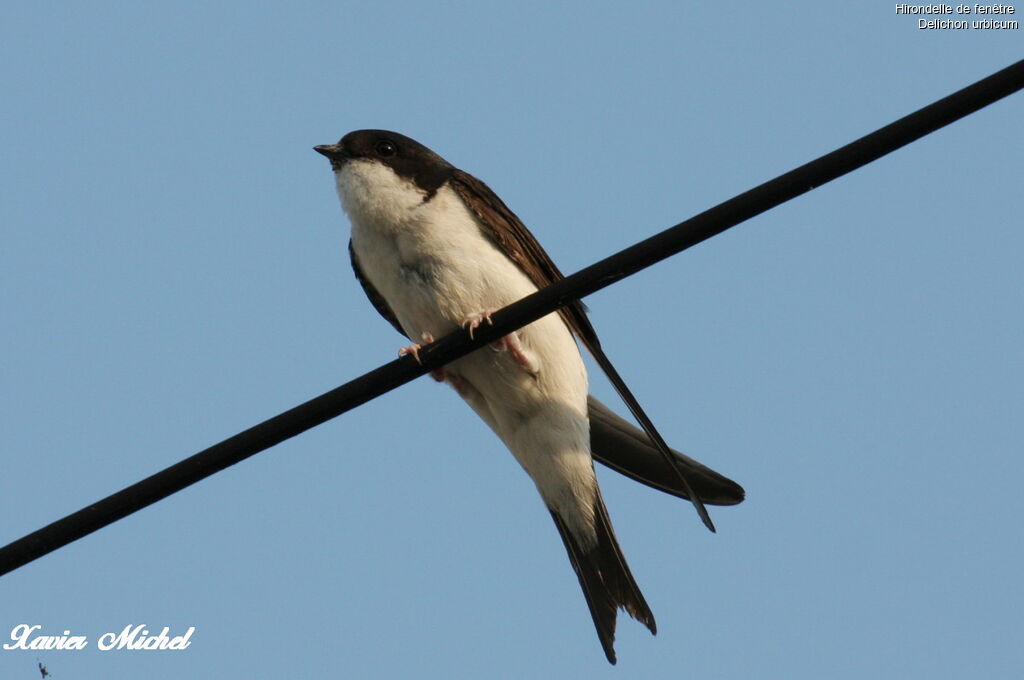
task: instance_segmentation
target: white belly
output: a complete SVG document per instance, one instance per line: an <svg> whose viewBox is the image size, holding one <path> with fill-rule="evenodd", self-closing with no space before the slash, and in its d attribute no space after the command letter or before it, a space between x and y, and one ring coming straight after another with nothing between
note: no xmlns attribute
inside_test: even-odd
<svg viewBox="0 0 1024 680"><path fill-rule="evenodd" d="M467 317L485 310L501 308L538 290L531 280L482 233L475 218L451 188L443 186L429 202L365 202L357 184L366 179L354 173L342 172L338 176L339 194L352 223L352 244L364 275L389 304L406 334L416 343L425 332L438 339L461 327ZM586 401L588 389L586 370L571 331L555 312L518 331L519 340L537 361L537 373L526 371L506 353L486 347L445 367L471 388L460 393L512 451L550 505L565 508L591 507L595 490L590 451Z"/></svg>

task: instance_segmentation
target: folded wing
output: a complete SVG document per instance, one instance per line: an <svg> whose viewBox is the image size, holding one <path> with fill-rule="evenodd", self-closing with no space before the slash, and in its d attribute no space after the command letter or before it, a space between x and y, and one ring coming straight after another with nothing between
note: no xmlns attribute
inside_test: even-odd
<svg viewBox="0 0 1024 680"><path fill-rule="evenodd" d="M637 481L680 498L690 499L675 472L666 462L661 451L652 444L645 433L616 414L590 394L588 401L591 435L591 451L593 459L606 466ZM716 505L735 505L744 500L745 491L740 485L689 457L673 449L672 454L678 466L682 469L695 493L706 503Z"/></svg>

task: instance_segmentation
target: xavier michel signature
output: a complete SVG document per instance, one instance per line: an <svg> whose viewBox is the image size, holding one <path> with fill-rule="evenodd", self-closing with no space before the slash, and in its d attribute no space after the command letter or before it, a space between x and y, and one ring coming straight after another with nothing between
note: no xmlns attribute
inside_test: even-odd
<svg viewBox="0 0 1024 680"><path fill-rule="evenodd" d="M159 634L153 635L144 624L135 625L129 624L120 631L104 633L96 640L96 646L100 651L121 650L184 650L190 646L195 627L189 627L183 635L173 637L169 636L170 628L165 626ZM10 636L11 642L3 644L3 650L84 650L90 645L89 639L83 635L72 635L70 630L64 630L62 635L50 635L36 634L42 629L42 625L17 624L11 631Z"/></svg>

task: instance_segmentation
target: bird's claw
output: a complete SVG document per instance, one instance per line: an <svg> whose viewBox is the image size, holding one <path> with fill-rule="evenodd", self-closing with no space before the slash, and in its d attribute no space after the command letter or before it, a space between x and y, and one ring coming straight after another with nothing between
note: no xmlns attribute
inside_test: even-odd
<svg viewBox="0 0 1024 680"><path fill-rule="evenodd" d="M513 332L490 344L493 351L498 352L508 352L513 361L531 375L536 375L539 371L539 367L537 359L521 343L517 332Z"/></svg>
<svg viewBox="0 0 1024 680"><path fill-rule="evenodd" d="M423 364L419 356L419 350L422 349L422 345L415 343L411 345L399 348L398 353L399 356L412 355L418 364Z"/></svg>
<svg viewBox="0 0 1024 680"><path fill-rule="evenodd" d="M474 332L484 321L489 325L493 325L491 316L497 309L488 309L469 316L464 320L462 326L468 330L470 339L474 339Z"/></svg>
<svg viewBox="0 0 1024 680"><path fill-rule="evenodd" d="M419 352L422 348L424 346L418 343L414 343L414 344L400 348L398 351L398 356L412 355L415 360L421 365L423 364L419 356ZM434 339L432 335L428 333L422 333L421 338L426 345L434 342ZM443 381L443 378L438 379ZM437 376L433 376L437 379Z"/></svg>

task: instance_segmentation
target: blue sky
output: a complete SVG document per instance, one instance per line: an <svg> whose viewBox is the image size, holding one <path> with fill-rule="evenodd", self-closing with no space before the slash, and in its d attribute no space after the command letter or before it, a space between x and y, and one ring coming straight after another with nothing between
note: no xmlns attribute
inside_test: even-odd
<svg viewBox="0 0 1024 680"><path fill-rule="evenodd" d="M660 625L657 638L620 616L617 667L607 666L558 535L530 482L499 442L451 390L423 378L0 579L0 639L21 622L94 640L86 651L0 651L0 676L31 679L38 656L57 679L94 677L586 677L713 678L1010 677L1024 672L1024 542L1022 530L1024 336L1020 181L1024 159L1024 97L1018 95L587 299L605 347L669 442L745 485L746 503L712 511L720 533L705 532L690 506L601 469L598 473L621 544ZM527 223L565 272L575 270L1009 65L1021 57L1022 31L924 31L888 3L634 3L616 8L590 4L382 3L198 3L11 6L0 23L0 72L4 84L0 272L3 466L0 482L0 542L6 543L390 359L403 341L366 301L347 264L347 231L327 163L310 149L360 127L390 127L416 138L491 185ZM196 632L184 652L98 652L95 639L132 623ZM605 380L592 370L592 392L624 412Z"/></svg>

